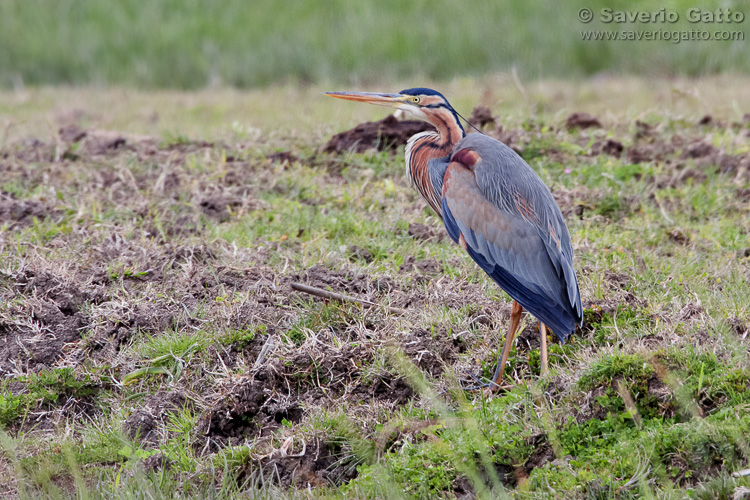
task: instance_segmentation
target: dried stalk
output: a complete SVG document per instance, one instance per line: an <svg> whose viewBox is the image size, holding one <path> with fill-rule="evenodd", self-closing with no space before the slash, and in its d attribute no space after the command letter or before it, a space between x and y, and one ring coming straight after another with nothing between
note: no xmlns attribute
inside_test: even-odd
<svg viewBox="0 0 750 500"><path fill-rule="evenodd" d="M341 302L354 302L368 308L371 307L382 307L392 314L397 315L401 315L405 312L401 309L386 306L351 296L337 293L306 285L299 283L292 283L291 285L294 290L320 297Z"/></svg>

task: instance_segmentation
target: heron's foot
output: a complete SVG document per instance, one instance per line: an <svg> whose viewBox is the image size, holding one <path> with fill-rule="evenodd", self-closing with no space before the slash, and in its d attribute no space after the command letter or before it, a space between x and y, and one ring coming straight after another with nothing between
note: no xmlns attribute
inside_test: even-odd
<svg viewBox="0 0 750 500"><path fill-rule="evenodd" d="M489 397L498 392L507 390L516 387L512 384L508 385L502 385L492 382L484 382L474 374L467 370L464 372L469 375L477 384L477 386L461 388L465 391L482 391L484 397Z"/></svg>

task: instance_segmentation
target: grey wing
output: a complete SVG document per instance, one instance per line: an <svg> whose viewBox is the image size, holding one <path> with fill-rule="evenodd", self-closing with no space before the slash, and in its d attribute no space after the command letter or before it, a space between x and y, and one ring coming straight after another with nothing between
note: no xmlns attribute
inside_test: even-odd
<svg viewBox="0 0 750 500"><path fill-rule="evenodd" d="M500 235L487 234L488 240L484 242L477 240L477 250L489 260L487 266L495 265L515 274L521 269L529 283L538 285L561 301L560 305L567 309L575 324L580 324L582 319L582 306L577 280L573 266L573 251L569 233L562 215L548 188L530 166L511 149L504 144L483 134L470 134L454 148L454 157L460 158L459 151L468 149L478 154L480 159L472 167L477 193L497 211L495 217L508 216L508 220L513 222L513 234L503 236L506 240L510 237L517 239L512 254L500 255L500 249L492 247L490 240L499 242ZM510 250L510 244L507 240L503 245ZM555 331L559 334L567 333Z"/></svg>

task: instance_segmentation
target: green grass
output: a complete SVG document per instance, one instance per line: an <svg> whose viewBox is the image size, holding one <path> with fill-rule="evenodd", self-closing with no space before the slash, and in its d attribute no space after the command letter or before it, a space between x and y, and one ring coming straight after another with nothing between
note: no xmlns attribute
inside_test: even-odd
<svg viewBox="0 0 750 500"><path fill-rule="evenodd" d="M89 374L76 376L72 368L59 368L30 374L26 377L13 380L22 387L10 389L10 379L4 380L0 386L0 424L7 426L16 422L31 410L51 407L59 404L61 399L66 397L83 398L96 397L102 387L101 383L97 383Z"/></svg>
<svg viewBox="0 0 750 500"><path fill-rule="evenodd" d="M284 6L269 0L248 3L174 0L144 4L135 0L82 3L69 0L7 0L0 5L0 84L7 86L54 84L137 86L143 88L200 88L219 85L244 88L288 81L302 83L334 81L347 84L407 78L449 79L517 69L523 74L534 78L571 77L606 72L693 76L726 72L747 72L750 68L745 52L748 22L729 24L687 23L686 11L695 4L687 0L674 0L657 7L646 1L615 3L597 0L549 5L542 1L483 2L476 0L460 3L443 0L432 2L365 1L359 2L307 0ZM618 31L646 30L683 31L698 29L739 31L746 37L738 41L606 41L583 41L580 32L591 29ZM604 23L599 20L601 8L652 12L664 8L680 15L678 23ZM723 2L711 0L698 6L708 12L720 7L747 14L741 1ZM596 12L596 19L587 25L578 20L578 10L584 6Z"/></svg>

